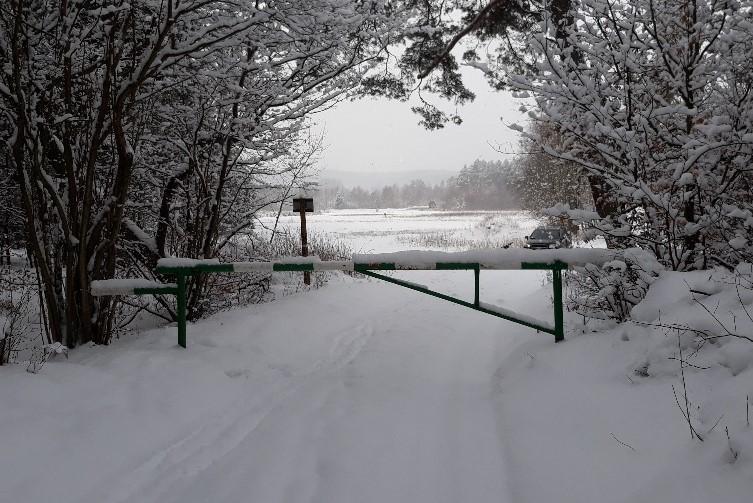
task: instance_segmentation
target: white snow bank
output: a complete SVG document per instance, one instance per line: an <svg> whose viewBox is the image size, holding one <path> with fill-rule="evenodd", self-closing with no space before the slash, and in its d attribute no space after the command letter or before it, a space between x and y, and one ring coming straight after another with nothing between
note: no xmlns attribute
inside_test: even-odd
<svg viewBox="0 0 753 503"><path fill-rule="evenodd" d="M753 284L743 276L721 270L681 273L667 271L652 285L643 301L632 309L631 318L645 326L654 327L645 340L646 346L644 353L636 360L635 366L644 369L647 374L657 376L675 376L679 369L676 359L680 349L687 352L689 362L699 367L724 367L734 376L748 369L753 370L753 351L743 349L747 347L753 350Z"/></svg>
<svg viewBox="0 0 753 503"><path fill-rule="evenodd" d="M639 501L670 503L749 503L753 489L753 432L748 422L746 400L753 400L753 341L722 335L729 329L745 335L753 335L753 324L744 309L753 314L753 292L731 274L719 270L687 273L665 272L652 284L645 299L633 310L635 321L592 333L571 315L565 343L555 346L542 339L531 339L500 364L498 376L501 436L510 459L509 478L514 501L607 502L625 503ZM688 410L691 423L703 440L693 439L681 408ZM703 337L692 330L704 330L710 337ZM691 289L709 293L696 294Z"/></svg>
<svg viewBox="0 0 753 503"><path fill-rule="evenodd" d="M129 278L126 279L95 280L91 282L91 293L96 296L117 295L126 295L133 294L135 289L148 288L177 288L177 285L172 283L164 283L143 278Z"/></svg>

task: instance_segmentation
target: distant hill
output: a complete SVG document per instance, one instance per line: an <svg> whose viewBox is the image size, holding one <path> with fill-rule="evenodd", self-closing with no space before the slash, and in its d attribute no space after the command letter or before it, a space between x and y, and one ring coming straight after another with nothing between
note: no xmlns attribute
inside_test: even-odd
<svg viewBox="0 0 753 503"><path fill-rule="evenodd" d="M359 186L365 189L380 189L385 186L395 184L402 185L406 184L415 179L419 179L430 185L435 185L448 178L456 175L459 173L448 170L413 170L381 172L375 171L362 172L338 170L325 170L321 171L319 178L321 180L336 180L343 184L346 188L351 188Z"/></svg>

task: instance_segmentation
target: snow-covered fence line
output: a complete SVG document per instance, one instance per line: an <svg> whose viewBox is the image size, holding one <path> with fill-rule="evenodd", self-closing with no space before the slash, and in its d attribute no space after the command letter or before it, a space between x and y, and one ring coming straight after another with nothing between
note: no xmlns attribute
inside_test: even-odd
<svg viewBox="0 0 753 503"><path fill-rule="evenodd" d="M380 254L356 254L351 261L321 261L318 256L284 258L274 262L240 262L222 263L215 259L164 258L159 260L155 271L160 274L176 276L176 283L160 283L143 279L117 279L92 281L92 294L97 296L112 295L175 294L177 299L178 333L179 346L186 347L186 278L193 275L211 273L288 272L353 271L517 323L554 336L556 342L564 341L564 325L562 291L562 269L590 264L602 265L616 259L616 251L600 249L562 249L550 250L487 249L461 252L439 252L414 250ZM501 307L481 302L479 296L480 270L552 270L553 280L554 324L521 315ZM425 286L374 272L387 270L470 270L474 271L475 289L474 301L470 302L431 290Z"/></svg>

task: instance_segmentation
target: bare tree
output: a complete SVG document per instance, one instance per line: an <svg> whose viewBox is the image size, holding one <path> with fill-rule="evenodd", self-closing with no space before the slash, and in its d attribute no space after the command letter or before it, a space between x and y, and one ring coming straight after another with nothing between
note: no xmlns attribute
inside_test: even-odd
<svg viewBox="0 0 753 503"><path fill-rule="evenodd" d="M29 251L39 271L52 340L72 346L86 342L107 343L116 308L112 298L93 299L88 290L91 279L115 277L129 257L122 245L124 235L154 256L166 253L169 225L174 212L182 210L202 239L192 256L212 256L222 239L223 219L234 212L227 206L254 187L254 172L291 146L306 114L341 96L357 82L363 68L392 37L394 27L405 22L400 11L370 3L345 4L330 0L257 2L249 0L99 0L91 2L12 0L0 4L0 62L5 70L0 76L0 114L11 129L8 135L11 167L19 184ZM156 204L161 212L153 234L137 225L139 208ZM181 191L191 202L180 210L177 195ZM202 187L198 193L186 190L190 182Z"/></svg>

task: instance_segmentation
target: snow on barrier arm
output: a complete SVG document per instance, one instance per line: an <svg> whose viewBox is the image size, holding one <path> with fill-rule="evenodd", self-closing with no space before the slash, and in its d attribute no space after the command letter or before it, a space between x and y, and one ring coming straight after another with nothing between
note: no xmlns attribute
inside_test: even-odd
<svg viewBox="0 0 753 503"><path fill-rule="evenodd" d="M442 252L414 250L379 254L355 254L352 261L321 261L318 256L302 257L288 257L272 262L241 262L221 263L216 259L200 260L177 258L168 258L160 259L157 264L157 272L165 274L204 272L273 272L296 271L310 272L339 270L345 271L382 270L423 270L482 269L497 270L548 269L591 264L601 265L615 258L615 251L603 249L567 249L545 250L511 249L492 249L461 252Z"/></svg>
<svg viewBox="0 0 753 503"><path fill-rule="evenodd" d="M163 274L198 273L204 272L208 273L227 272L268 272L331 271L336 270L353 271L353 261L321 261L316 255L308 257L286 257L273 262L236 262L220 263L217 259L207 260L198 260L178 258L165 258L158 261L156 271Z"/></svg>
<svg viewBox="0 0 753 503"><path fill-rule="evenodd" d="M489 249L458 252L445 252L416 250L376 254L358 254L353 257L356 270L363 268L373 268L407 270L473 269L477 264L481 269L498 270L547 269L559 266L582 266L588 264L600 265L613 259L615 254L614 250L598 249L564 249L542 250L516 249Z"/></svg>
<svg viewBox="0 0 753 503"><path fill-rule="evenodd" d="M96 280L91 282L91 293L95 296L122 295L168 294L177 294L177 285L172 283L163 283L140 278L134 278L132 279L120 279Z"/></svg>
<svg viewBox="0 0 753 503"><path fill-rule="evenodd" d="M495 314L506 319L515 321L526 326L554 334L556 329L555 325L537 318L524 315L497 305L481 302L480 301L479 307L486 312Z"/></svg>

